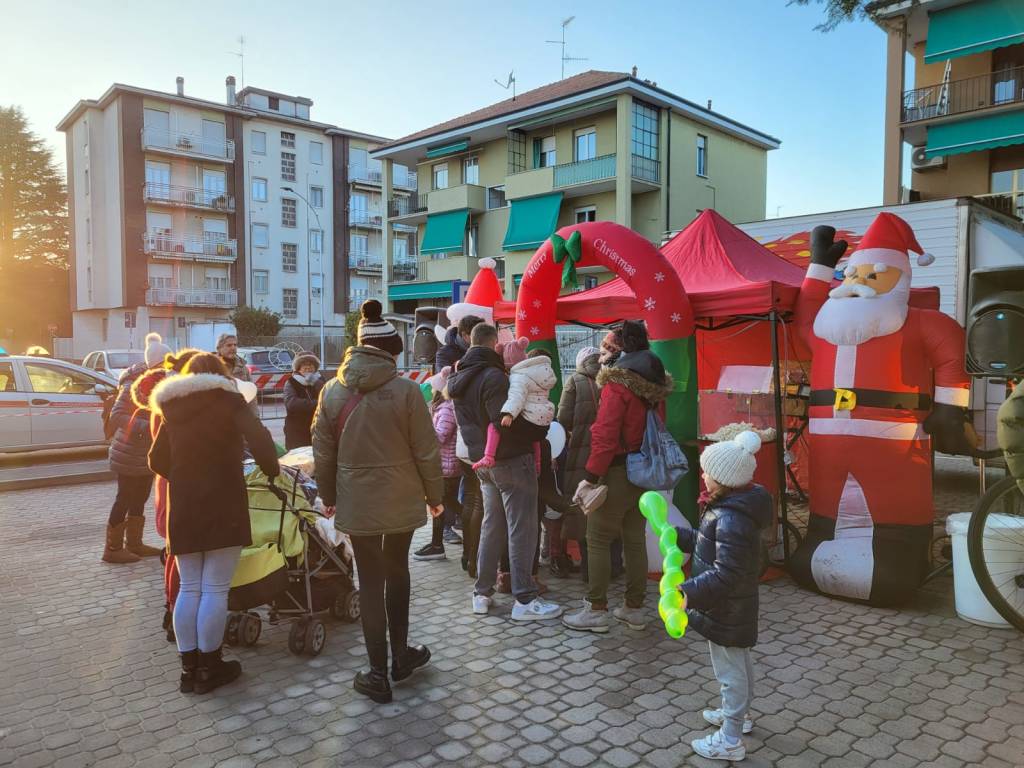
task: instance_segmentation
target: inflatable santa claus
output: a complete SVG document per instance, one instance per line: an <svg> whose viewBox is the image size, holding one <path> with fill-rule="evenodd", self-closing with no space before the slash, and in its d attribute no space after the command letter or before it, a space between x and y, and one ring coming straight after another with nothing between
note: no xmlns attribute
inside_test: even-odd
<svg viewBox="0 0 1024 768"><path fill-rule="evenodd" d="M907 600L921 584L928 570L933 523L932 451L970 454L974 447L968 437L968 378L963 366L964 332L954 319L937 311L909 307L912 251L921 267L931 262L906 222L891 213L881 213L867 230L845 268L841 285L831 288L837 263L847 248L845 241L834 242L835 229L818 226L812 234L812 258L796 305L796 324L812 354L809 417L810 453L810 516L807 536L791 558L791 573L802 585L829 595L889 606Z"/></svg>
<svg viewBox="0 0 1024 768"><path fill-rule="evenodd" d="M439 313L435 332L441 344L449 344L456 343L457 335L457 326L462 319L469 316L475 316L490 324L494 323L494 308L497 303L504 300L500 279L496 275L497 260L488 257L478 259L479 270L471 282L463 301L451 305Z"/></svg>

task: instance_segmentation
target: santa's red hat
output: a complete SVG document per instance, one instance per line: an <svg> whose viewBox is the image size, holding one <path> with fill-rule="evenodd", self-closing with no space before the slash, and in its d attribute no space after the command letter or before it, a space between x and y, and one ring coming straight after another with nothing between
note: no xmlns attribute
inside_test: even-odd
<svg viewBox="0 0 1024 768"><path fill-rule="evenodd" d="M932 254L925 252L918 242L911 227L905 220L894 214L883 212L878 215L861 238L856 249L849 259L847 268L867 264L875 266L877 271L883 271L888 267L898 268L906 275L911 274L910 252L918 254L916 261L919 266L926 266L934 261Z"/></svg>
<svg viewBox="0 0 1024 768"><path fill-rule="evenodd" d="M463 302L451 305L447 308L446 313L450 325L456 325L463 317L474 315L483 319L489 323L493 322L493 309L496 303L504 300L503 292L500 281L495 272L496 262L494 258L486 257L479 259L478 263L480 270L473 279Z"/></svg>

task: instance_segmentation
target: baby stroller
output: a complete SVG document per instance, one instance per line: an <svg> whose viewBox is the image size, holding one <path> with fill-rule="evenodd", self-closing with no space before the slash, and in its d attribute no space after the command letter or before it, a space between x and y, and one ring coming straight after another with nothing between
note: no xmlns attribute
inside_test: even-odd
<svg viewBox="0 0 1024 768"><path fill-rule="evenodd" d="M297 468L282 466L280 478L272 480L252 463L245 466L253 544L244 549L233 578L228 600L229 615L224 640L229 645L251 646L260 638L263 618L254 609L265 605L269 624L291 623L288 645L293 654L319 655L326 642L327 628L319 616L327 614L346 622L356 622L360 616L359 594L354 584L353 555L348 537L334 530L332 522L322 517L313 506L316 494L314 482Z"/></svg>

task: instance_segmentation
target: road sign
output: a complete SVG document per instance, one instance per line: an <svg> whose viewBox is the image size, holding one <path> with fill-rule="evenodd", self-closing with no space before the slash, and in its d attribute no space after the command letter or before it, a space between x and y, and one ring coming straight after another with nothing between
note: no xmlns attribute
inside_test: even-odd
<svg viewBox="0 0 1024 768"><path fill-rule="evenodd" d="M454 280L452 284L452 304L465 302L465 297L468 292L470 281L458 280Z"/></svg>

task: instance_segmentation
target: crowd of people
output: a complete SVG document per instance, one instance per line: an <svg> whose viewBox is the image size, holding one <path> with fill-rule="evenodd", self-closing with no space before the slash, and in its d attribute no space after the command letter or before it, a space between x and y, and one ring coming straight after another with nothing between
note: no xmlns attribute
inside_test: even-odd
<svg viewBox="0 0 1024 768"><path fill-rule="evenodd" d="M617 622L636 632L648 627L645 522L638 505L643 492L627 476L626 457L642 447L649 410L663 414L674 383L651 348L642 322L625 321L596 347L581 349L556 409L550 395L557 382L550 357L542 350L527 351L525 340L502 340L496 327L472 316L461 319L438 352L429 404L417 384L397 372L403 338L383 316L380 303L371 299L362 305L357 344L348 348L336 376L325 382L315 355L298 355L285 390L287 448L312 445L318 492L336 527L351 538L360 591L361 617L369 668L355 675L354 689L378 703L392 701L392 684L404 681L431 660L429 648L410 642L410 548L414 532L431 519L431 539L411 556L426 561L445 559L447 545L462 545L462 568L474 582L466 609L483 616L497 609L496 593L511 593L510 621L558 621L571 630L607 633ZM243 396L249 376L233 336L219 338L216 354L188 350L176 355L153 333L146 340L145 364L126 371L110 419L111 463L118 477L117 495L108 520L104 561L123 564L162 552L142 542L143 510L157 476L157 525L182 580L172 613L173 633L181 656L181 692L205 693L238 677L242 667L221 657L230 582L243 547L251 543L242 454L246 450L269 478L280 473L274 442ZM758 447L745 437L708 448L700 459L706 488L698 530L678 529L680 548L694 554L692 577L681 585L693 627L709 640L714 671L722 686L722 707L703 714L719 730L693 744L697 753L714 759L741 760L754 678L749 649L756 643L761 530L770 520L770 498L752 479ZM557 579L579 572L588 587L580 609L570 613L542 596L548 589L538 576L543 563ZM609 583L625 567L624 603L609 607ZM565 449L553 457L548 435L555 421L566 433Z"/></svg>

